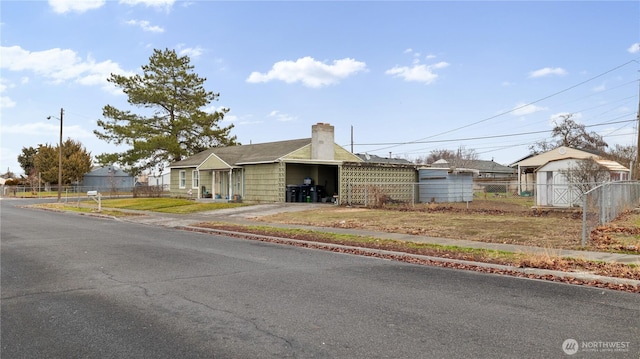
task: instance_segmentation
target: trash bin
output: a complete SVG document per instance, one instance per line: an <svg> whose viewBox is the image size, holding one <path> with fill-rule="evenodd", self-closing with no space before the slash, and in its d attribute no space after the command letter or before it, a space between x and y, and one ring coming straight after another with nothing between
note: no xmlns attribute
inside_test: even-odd
<svg viewBox="0 0 640 359"><path fill-rule="evenodd" d="M318 202L318 198L316 188L315 186L310 186L310 202L314 202L312 203Z"/></svg>
<svg viewBox="0 0 640 359"><path fill-rule="evenodd" d="M310 196L310 192L309 190L310 186L306 185L303 185L299 187L298 200L298 202L308 202L307 197Z"/></svg>
<svg viewBox="0 0 640 359"><path fill-rule="evenodd" d="M299 186L295 185L287 185L286 190L286 202L297 202L298 198Z"/></svg>

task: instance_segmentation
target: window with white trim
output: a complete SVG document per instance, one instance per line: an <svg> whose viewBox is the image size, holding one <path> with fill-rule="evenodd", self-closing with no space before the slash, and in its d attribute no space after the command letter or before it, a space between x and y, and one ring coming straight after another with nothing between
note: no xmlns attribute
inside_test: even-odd
<svg viewBox="0 0 640 359"><path fill-rule="evenodd" d="M197 189L199 186L199 171L197 170L193 170L192 173L192 187L193 189Z"/></svg>
<svg viewBox="0 0 640 359"><path fill-rule="evenodd" d="M179 173L179 188L182 189L186 188L186 172L185 170L181 170Z"/></svg>

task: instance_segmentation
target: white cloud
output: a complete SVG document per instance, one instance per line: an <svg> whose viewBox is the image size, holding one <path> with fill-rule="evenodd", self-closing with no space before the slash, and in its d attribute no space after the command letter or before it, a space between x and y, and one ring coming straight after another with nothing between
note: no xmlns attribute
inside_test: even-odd
<svg viewBox="0 0 640 359"><path fill-rule="evenodd" d="M546 76L555 75L562 76L567 74L567 71L561 68L553 68L548 67L533 71L529 73L529 78L545 77Z"/></svg>
<svg viewBox="0 0 640 359"><path fill-rule="evenodd" d="M556 126L556 123L559 123L569 116L573 120L577 123L580 123L580 119L584 116L580 113L562 112L554 114L553 113L550 117L550 121L549 122L552 127Z"/></svg>
<svg viewBox="0 0 640 359"><path fill-rule="evenodd" d="M183 48L178 51L178 55L183 56L187 56L190 58L196 58L201 56L204 50L200 47L194 47L192 48Z"/></svg>
<svg viewBox="0 0 640 359"><path fill-rule="evenodd" d="M518 104L513 108L512 113L516 116L523 116L535 113L536 112L547 110L547 108L538 106L536 106L532 104L526 105L528 104L519 103L521 104Z"/></svg>
<svg viewBox="0 0 640 359"><path fill-rule="evenodd" d="M176 0L120 0L119 3L128 5L132 6L139 5L143 5L148 7L152 7L160 9L164 9L168 10L172 7Z"/></svg>
<svg viewBox="0 0 640 359"><path fill-rule="evenodd" d="M31 71L56 83L60 83L70 81L84 85L100 85L105 89L110 90L114 90L113 85L107 82L107 78L113 73L127 75L131 75L121 69L119 65L109 60L97 62L89 56L83 60L73 50L56 48L42 51L31 52L18 46L0 47L0 57L4 60L0 64L0 68L15 72L24 71Z"/></svg>
<svg viewBox="0 0 640 359"><path fill-rule="evenodd" d="M6 96L0 96L0 108L8 108L15 107L16 103L10 98ZM2 78L0 78L0 93L2 93L8 88L16 87L13 84L6 80Z"/></svg>
<svg viewBox="0 0 640 359"><path fill-rule="evenodd" d="M386 71L385 74L402 78L406 81L413 82L421 82L425 84L429 84L435 81L438 76L434 71L445 68L449 66L449 64L445 62L440 62L433 65L417 64L416 62L412 67L405 66L401 67L397 66Z"/></svg>
<svg viewBox="0 0 640 359"><path fill-rule="evenodd" d="M209 114L213 114L217 112L228 112L230 109L223 106L219 106L217 107L212 105L208 105L210 106L205 107L202 111ZM227 116L225 113L225 117Z"/></svg>
<svg viewBox="0 0 640 359"><path fill-rule="evenodd" d="M159 26L152 26L149 21L143 20L130 20L126 22L126 24L140 27L143 31L150 32L160 33L164 32L164 28L163 28Z"/></svg>
<svg viewBox="0 0 640 359"><path fill-rule="evenodd" d="M330 65L317 61L311 57L300 58L295 61L281 61L274 64L268 73L252 72L246 81L250 83L255 83L268 82L274 80L279 80L288 83L302 82L305 86L315 88L336 84L341 80L354 74L361 71L366 71L366 64L349 58L336 60Z"/></svg>
<svg viewBox="0 0 640 359"><path fill-rule="evenodd" d="M10 108L15 107L16 104L15 101L11 100L11 98L4 96L0 96L0 108Z"/></svg>
<svg viewBox="0 0 640 359"><path fill-rule="evenodd" d="M49 4L54 12L62 14L70 12L76 12L81 13L102 7L106 2L106 0L48 0Z"/></svg>
<svg viewBox="0 0 640 359"><path fill-rule="evenodd" d="M277 121L286 122L294 121L298 118L297 117L282 113L276 110L273 110L268 116L268 117L272 117L276 119Z"/></svg>
<svg viewBox="0 0 640 359"><path fill-rule="evenodd" d="M638 53L640 53L640 43L633 43L627 50L627 51L633 54Z"/></svg>

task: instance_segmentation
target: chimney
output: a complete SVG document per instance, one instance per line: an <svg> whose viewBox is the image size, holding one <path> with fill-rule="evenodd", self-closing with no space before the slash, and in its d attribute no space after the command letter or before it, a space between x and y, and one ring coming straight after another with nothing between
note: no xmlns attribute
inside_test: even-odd
<svg viewBox="0 0 640 359"><path fill-rule="evenodd" d="M334 127L327 123L318 123L312 126L311 156L311 160L334 160Z"/></svg>

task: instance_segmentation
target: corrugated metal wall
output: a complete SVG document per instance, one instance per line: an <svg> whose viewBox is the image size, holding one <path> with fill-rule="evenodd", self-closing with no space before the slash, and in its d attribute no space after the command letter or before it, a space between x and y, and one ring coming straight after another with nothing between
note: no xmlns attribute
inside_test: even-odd
<svg viewBox="0 0 640 359"><path fill-rule="evenodd" d="M418 171L419 175L419 202L426 203L433 202L437 203L456 202L469 202L473 201L473 177L471 173L449 173L445 170L427 169L422 169Z"/></svg>

